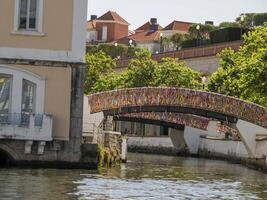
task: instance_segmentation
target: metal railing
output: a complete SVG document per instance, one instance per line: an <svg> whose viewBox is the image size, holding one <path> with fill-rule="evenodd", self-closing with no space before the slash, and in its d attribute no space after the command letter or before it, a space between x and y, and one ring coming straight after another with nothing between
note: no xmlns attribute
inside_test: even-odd
<svg viewBox="0 0 267 200"><path fill-rule="evenodd" d="M0 114L0 125L13 125L29 127L30 125L30 120L32 116L34 120L34 126L41 127L42 127L43 123L43 115L41 114L33 114L15 113L9 113L5 114Z"/></svg>

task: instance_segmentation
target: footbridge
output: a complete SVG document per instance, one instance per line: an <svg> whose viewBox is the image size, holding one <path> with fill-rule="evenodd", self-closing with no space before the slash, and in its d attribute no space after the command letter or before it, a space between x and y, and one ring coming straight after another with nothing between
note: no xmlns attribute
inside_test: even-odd
<svg viewBox="0 0 267 200"><path fill-rule="evenodd" d="M140 120L142 121L149 120L153 122L161 122L188 126L199 129L205 130L210 122L214 120L226 122L230 126L236 129L250 157L261 157L263 154L257 152L257 146L256 137L259 135L267 135L267 108L239 99L215 93L179 88L159 87L146 87L144 88L137 88L116 90L93 94L88 97L88 102L90 106L90 112L93 113L103 112L105 116L114 116L116 119L134 121L132 120Z"/></svg>

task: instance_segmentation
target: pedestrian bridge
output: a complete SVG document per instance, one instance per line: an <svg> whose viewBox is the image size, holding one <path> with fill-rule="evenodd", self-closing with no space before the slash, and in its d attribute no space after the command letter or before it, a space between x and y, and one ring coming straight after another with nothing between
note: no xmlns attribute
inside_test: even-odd
<svg viewBox="0 0 267 200"><path fill-rule="evenodd" d="M199 133L207 128L207 124L211 125L215 121L224 121L229 127L236 130L244 145L249 156L253 158L260 158L266 153L257 150L259 146L264 146L267 144L258 144L256 140L257 136L267 136L267 108L262 106L239 99L224 95L209 92L178 88L162 87L145 87L143 88L137 88L116 90L93 94L88 96L88 102L91 113L103 112L105 116L114 116L116 120L127 121L141 121L146 122L165 123L173 125L197 128Z"/></svg>
<svg viewBox="0 0 267 200"><path fill-rule="evenodd" d="M156 112L179 113L191 114L209 118L217 119L222 121L226 121L230 123L237 123L238 119L243 120L262 127L267 128L267 108L259 105L235 98L215 93L186 89L162 87L160 88L151 87L137 88L116 90L93 94L89 96L90 113L104 112L105 115L113 115L113 116L121 114L147 112Z"/></svg>

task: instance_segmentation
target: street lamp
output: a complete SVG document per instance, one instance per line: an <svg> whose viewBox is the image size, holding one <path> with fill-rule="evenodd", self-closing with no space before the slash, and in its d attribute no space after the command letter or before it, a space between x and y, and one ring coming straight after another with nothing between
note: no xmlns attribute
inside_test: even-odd
<svg viewBox="0 0 267 200"><path fill-rule="evenodd" d="M163 34L161 31L160 36L160 54L162 52L162 48L163 44L162 45L163 40L162 42Z"/></svg>
<svg viewBox="0 0 267 200"><path fill-rule="evenodd" d="M196 27L197 33L197 46L199 46L198 42L199 44L199 36L200 32L199 34L200 26L201 25L197 25Z"/></svg>
<svg viewBox="0 0 267 200"><path fill-rule="evenodd" d="M118 55L117 49L118 43L116 43L118 42L114 43L115 49L115 56L118 57L117 53Z"/></svg>
<svg viewBox="0 0 267 200"><path fill-rule="evenodd" d="M133 40L131 38L129 41L130 48L132 46Z"/></svg>
<svg viewBox="0 0 267 200"><path fill-rule="evenodd" d="M208 79L204 76L201 78L202 84L203 90L204 90Z"/></svg>

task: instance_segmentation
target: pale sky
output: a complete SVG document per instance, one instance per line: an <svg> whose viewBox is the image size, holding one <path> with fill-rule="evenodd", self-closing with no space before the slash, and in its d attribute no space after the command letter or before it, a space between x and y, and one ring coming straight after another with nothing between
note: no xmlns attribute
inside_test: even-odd
<svg viewBox="0 0 267 200"><path fill-rule="evenodd" d="M157 18L159 23L163 26L165 26L174 20L203 23L208 20L214 21L216 25L224 21L234 21L237 16L242 13L253 12L267 12L267 0L88 0L88 19L93 13L99 16L110 10L115 11L131 24L130 29L134 29L139 27L153 17Z"/></svg>

